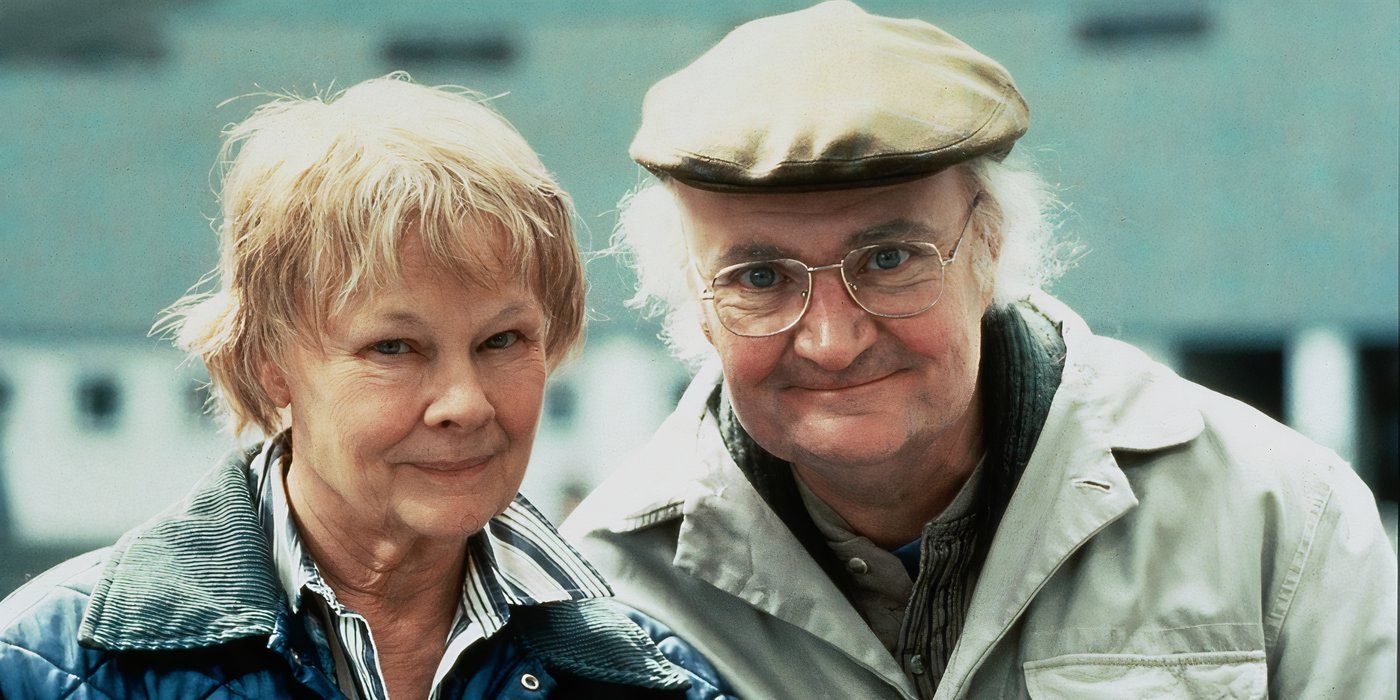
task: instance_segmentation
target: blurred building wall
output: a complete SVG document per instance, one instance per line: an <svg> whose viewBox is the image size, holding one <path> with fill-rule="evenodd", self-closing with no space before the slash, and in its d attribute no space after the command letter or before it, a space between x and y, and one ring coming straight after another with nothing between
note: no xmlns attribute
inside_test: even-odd
<svg viewBox="0 0 1400 700"><path fill-rule="evenodd" d="M217 1L107 3L23 0L0 8L0 301L0 489L0 540L65 550L110 540L176 498L232 442L199 416L179 356L144 336L158 312L207 272L216 261L212 167L222 126L241 119L261 98L225 99L259 91L324 91L403 68L425 83L456 83L479 89L523 132L578 202L585 249L605 249L617 199L643 178L625 155L646 87L701 53L736 23L806 3L721 0L704 3L494 1L421 3ZM1395 500L1400 166L1400 9L1392 3L1229 3L1041 2L978 3L867 2L871 11L930 19L1007 65L1032 106L1032 129L1017 149L1034 157L1070 206L1061 229L1086 252L1054 290L1100 332L1131 339L1183 373L1251 402L1352 457L1383 498ZM591 323L588 350L552 389L526 492L556 516L660 422L684 375L654 341L655 325L623 306L632 279L620 264L605 257L589 264ZM0 563L0 589L24 565Z"/></svg>

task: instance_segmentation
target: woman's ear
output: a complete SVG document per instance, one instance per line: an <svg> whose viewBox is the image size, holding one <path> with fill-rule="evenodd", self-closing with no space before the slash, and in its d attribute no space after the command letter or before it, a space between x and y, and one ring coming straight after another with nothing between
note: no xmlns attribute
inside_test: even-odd
<svg viewBox="0 0 1400 700"><path fill-rule="evenodd" d="M260 384L266 396L279 408L286 408L291 402L289 386L284 372L276 363L269 359L265 359L260 362L258 370Z"/></svg>

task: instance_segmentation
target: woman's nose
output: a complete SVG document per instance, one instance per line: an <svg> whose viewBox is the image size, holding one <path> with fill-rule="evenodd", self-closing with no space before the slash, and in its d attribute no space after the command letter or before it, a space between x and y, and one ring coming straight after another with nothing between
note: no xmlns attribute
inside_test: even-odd
<svg viewBox="0 0 1400 700"><path fill-rule="evenodd" d="M469 431L482 427L494 419L495 410L482 384L480 376L475 367L468 366L449 369L433 385L432 396L424 413L424 423L430 427L461 428Z"/></svg>

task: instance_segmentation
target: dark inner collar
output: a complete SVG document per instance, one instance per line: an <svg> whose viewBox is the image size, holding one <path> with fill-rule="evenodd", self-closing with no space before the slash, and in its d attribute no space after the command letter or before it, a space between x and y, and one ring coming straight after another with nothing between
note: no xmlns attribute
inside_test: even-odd
<svg viewBox="0 0 1400 700"><path fill-rule="evenodd" d="M1006 506L1033 451L1061 379L1066 349L1058 328L1036 311L1020 303L1004 308L989 310L982 320L981 388L983 392L984 441L987 452L978 498L978 526L985 534L978 541L989 544ZM721 434L728 451L749 482L823 570L848 596L855 586L851 575L836 557L802 502L790 464L761 448L741 426L735 414L723 382L709 397L708 408L716 415ZM985 556L985 543L977 563Z"/></svg>

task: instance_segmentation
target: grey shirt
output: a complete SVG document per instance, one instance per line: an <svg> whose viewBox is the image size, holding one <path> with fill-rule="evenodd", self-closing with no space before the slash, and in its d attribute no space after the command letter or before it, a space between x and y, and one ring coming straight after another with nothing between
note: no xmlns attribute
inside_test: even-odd
<svg viewBox="0 0 1400 700"><path fill-rule="evenodd" d="M799 477L794 479L808 513L838 559L845 564L856 585L851 594L853 605L888 651L896 658L924 697L931 697L961 630L962 617L976 580L971 565L976 544L975 509L983 469L981 461L950 504L922 529L918 582L912 580L898 556L855 533L849 523L812 492Z"/></svg>

